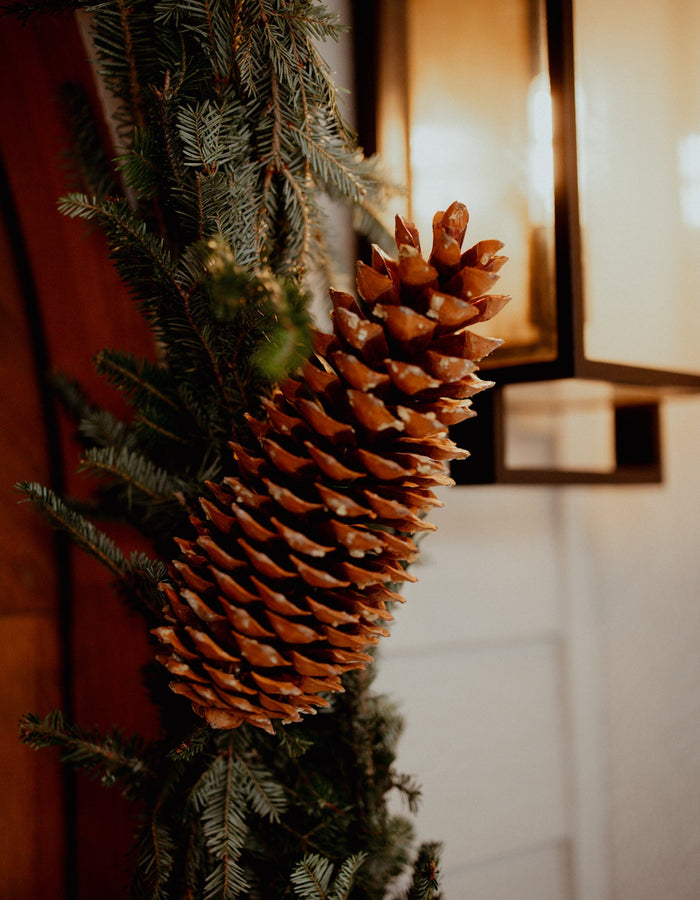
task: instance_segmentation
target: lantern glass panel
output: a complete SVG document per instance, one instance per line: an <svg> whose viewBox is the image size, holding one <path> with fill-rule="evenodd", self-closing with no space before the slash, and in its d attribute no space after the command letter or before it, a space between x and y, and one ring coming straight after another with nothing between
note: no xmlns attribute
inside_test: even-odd
<svg viewBox="0 0 700 900"><path fill-rule="evenodd" d="M693 373L700 373L700 56L700 3L683 0L580 0L574 3L574 27L579 189L584 269L585 325L585 354L588 359Z"/></svg>
<svg viewBox="0 0 700 900"><path fill-rule="evenodd" d="M496 237L506 243L503 251L511 260L502 271L498 292L512 294L513 300L484 331L503 338L507 344L498 354L498 364L551 359L555 356L556 330L554 282L554 221L551 98L547 60L544 3L539 0L502 0L489 6L486 21L483 6L462 0L409 1L383 3L386 13L381 40L389 42L389 53L380 54L378 128L378 149L395 176L409 185L406 213L417 223L426 252L430 250L432 213L459 199L467 204L472 217L467 242ZM397 26L406 29L398 41Z"/></svg>

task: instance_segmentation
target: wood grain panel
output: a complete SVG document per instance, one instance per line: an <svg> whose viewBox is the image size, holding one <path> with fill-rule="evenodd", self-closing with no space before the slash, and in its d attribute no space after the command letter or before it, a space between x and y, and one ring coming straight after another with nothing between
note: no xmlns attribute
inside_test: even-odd
<svg viewBox="0 0 700 900"><path fill-rule="evenodd" d="M60 653L57 630L50 615L22 613L0 616L0 643L3 648L2 659L3 689L0 695L0 761L3 769L0 840L0 888L3 896L17 900L36 900L47 897L64 899L63 878L64 835L63 831L62 774L56 756L46 751L35 752L20 744L17 735L17 723L21 715L31 710L44 711L61 705L57 674Z"/></svg>
<svg viewBox="0 0 700 900"><path fill-rule="evenodd" d="M62 704L59 594L53 533L27 504L19 504L20 496L12 487L20 479L48 482L49 470L43 413L24 298L4 217L0 215L0 397L0 548L0 640L3 689L0 693L0 764L5 774L2 786L2 826L0 830L0 884L4 893L19 900L33 900L44 895L63 898L64 867L63 776L56 756L37 754L19 743L17 725L22 714L31 711L43 714Z"/></svg>
<svg viewBox="0 0 700 900"><path fill-rule="evenodd" d="M0 568L0 614L44 611L56 615L58 599L50 529L34 512L28 504L20 503L22 496L13 487L18 480L35 480L46 484L50 477L42 406L24 300L6 223L0 214L0 375L0 526L0 546L3 550Z"/></svg>
<svg viewBox="0 0 700 900"><path fill-rule="evenodd" d="M124 408L108 386L93 373L92 358L101 347L112 346L151 356L152 338L108 260L107 248L100 234L57 214L56 201L70 187L61 155L70 141L58 97L58 88L67 81L79 82L92 92L92 76L72 17L48 16L23 28L13 21L0 20L0 148L32 272L46 337L50 367L77 378L90 397L122 415ZM73 672L73 704L75 720L82 726L117 727L154 734L156 719L140 685L140 664L151 656L141 619L127 613L114 594L108 574L82 553L72 552L74 590L71 614L73 625L69 649ZM118 795L80 779L77 800L77 870L74 874L76 900L123 898L129 869L125 857L135 825L136 810L126 806ZM74 474L79 454L71 426L64 423L60 434L68 493L85 495L87 485ZM38 438L33 415L24 409L16 411L11 404L9 413L17 427L8 434L18 454ZM24 544L13 551L20 559L2 558L4 577L12 583L19 568L30 581L42 579L32 568L33 550ZM30 582L27 594L33 603L46 594ZM60 896L60 886L55 887L50 896Z"/></svg>

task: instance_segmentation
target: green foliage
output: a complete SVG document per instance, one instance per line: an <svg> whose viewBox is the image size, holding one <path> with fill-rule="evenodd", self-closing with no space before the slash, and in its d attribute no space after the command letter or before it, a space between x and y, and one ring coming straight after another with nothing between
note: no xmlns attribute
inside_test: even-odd
<svg viewBox="0 0 700 900"><path fill-rule="evenodd" d="M384 189L374 172L373 162L365 160L340 113L330 72L318 49L318 40L337 39L340 27L335 16L313 0L239 0L232 2L131 0L127 3L87 1L76 4L93 13L96 55L101 76L120 103L116 119L122 144L117 167L128 189L182 251L188 243L220 233L233 250L237 264L249 267L268 265L279 274L293 274L323 261L325 251L320 194L326 191L361 211L370 227L380 228L375 209Z"/></svg>
<svg viewBox="0 0 700 900"><path fill-rule="evenodd" d="M411 813L415 814L419 811L421 796L421 790L412 776L402 773L394 775L393 787L397 789L406 803Z"/></svg>
<svg viewBox="0 0 700 900"><path fill-rule="evenodd" d="M122 553L106 533L97 529L95 525L49 489L37 483L21 482L16 485L16 489L26 494L36 505L40 507L52 524L66 532L76 544L96 558L116 576L123 576L126 570L126 561Z"/></svg>
<svg viewBox="0 0 700 900"><path fill-rule="evenodd" d="M126 506L144 505L148 512L159 505L177 503L175 496L176 492L181 491L184 485L182 480L172 476L165 470L154 465L150 459L126 448L103 447L105 448L90 448L86 453L81 464L81 470L100 474L105 479L110 479L123 486Z"/></svg>
<svg viewBox="0 0 700 900"><path fill-rule="evenodd" d="M245 793L239 777L237 762L230 753L223 753L215 758L189 797L195 809L201 816L202 830L207 849L215 864L206 878L204 900L216 898L223 900L233 900L249 887L245 874L239 863L248 833L245 816Z"/></svg>
<svg viewBox="0 0 700 900"><path fill-rule="evenodd" d="M137 859L136 874L130 886L130 897L136 900L147 897L151 900L166 900L170 896L168 887L174 869L177 847L167 823L164 822L159 810L154 810L147 827L142 831L137 846Z"/></svg>
<svg viewBox="0 0 700 900"><path fill-rule="evenodd" d="M111 165L100 138L100 131L85 90L80 84L68 83L61 88L61 98L71 130L72 142L66 153L68 169L76 183L76 188L86 185L90 193L102 200L116 192L117 187Z"/></svg>
<svg viewBox="0 0 700 900"><path fill-rule="evenodd" d="M236 776L237 782L252 810L261 817L275 823L280 822L280 814L286 810L287 802L284 790L274 779L271 773L262 767L249 764L244 757L239 757L236 761Z"/></svg>
<svg viewBox="0 0 700 900"><path fill-rule="evenodd" d="M106 532L100 529L77 508L58 496L51 490L37 483L21 482L14 486L41 510L52 525L68 534L75 544L94 557L111 572L122 592L148 617L150 613L161 608L157 586L167 573L162 561L154 560L143 553L133 553L128 559Z"/></svg>
<svg viewBox="0 0 700 900"><path fill-rule="evenodd" d="M404 900L438 900L439 878L439 858L441 847L440 843L428 842L420 846L414 866L412 882Z"/></svg>
<svg viewBox="0 0 700 900"><path fill-rule="evenodd" d="M238 344L232 366L242 359L249 359L247 372L240 368L238 381L241 385L253 378L275 383L300 366L308 356L311 350L309 331L310 320L306 308L306 299L297 282L291 279L279 280L268 269L252 273L235 264L233 254L228 246L212 238L208 245L211 255L208 261L214 312L218 319L238 336Z"/></svg>
<svg viewBox="0 0 700 900"><path fill-rule="evenodd" d="M141 737L137 735L126 739L115 729L102 736L96 730L88 732L67 723L62 713L54 711L48 714L43 720L32 714L25 715L20 722L20 739L33 749L59 747L63 761L85 772L105 786L118 785L124 795L136 799L141 797L154 774L150 768Z"/></svg>
<svg viewBox="0 0 700 900"><path fill-rule="evenodd" d="M73 382L58 379L59 395L76 422L83 453L81 467L96 484L92 501L71 502L34 483L18 486L50 519L110 570L120 591L141 610L148 626L161 621L162 597L158 586L166 577L174 536L185 537L204 482L231 472L230 440L249 441L249 416L261 415L264 398L310 354L310 327L303 278L310 267L324 264L326 253L320 197L324 192L348 204L373 240L384 236L376 212L384 191L373 160L365 160L338 109L335 88L316 42L338 37L337 19L315 0L56 0L15 5L20 15L78 7L91 13L98 70L118 102L117 127L120 144L112 172L106 169L81 97L72 97L78 149L74 169L84 182L58 204L64 214L85 220L104 233L114 265L154 334L153 358L139 358L127 350L106 348L95 357L96 370L126 401L131 411L121 418L93 404ZM388 702L372 693L368 673L348 673L343 694L332 696L329 709L272 735L246 726L229 733L213 733L167 685L167 671L145 672L163 725L160 739L147 747L140 739L81 731L53 712L43 721L29 714L21 722L21 738L32 747L59 747L65 761L140 801L143 814L135 845L131 900L226 900L382 900L410 860L411 825L388 811L388 793L398 789L414 811L420 793L411 780L393 768L401 720ZM153 553L126 555L108 534L111 521L127 522L150 541ZM417 859L412 898L430 898L430 859Z"/></svg>
<svg viewBox="0 0 700 900"><path fill-rule="evenodd" d="M317 854L307 854L298 864L292 873L291 879L295 895L300 900L347 900L356 874L366 857L364 853L358 853L344 861L335 879L331 882L334 872L334 867L331 861Z"/></svg>

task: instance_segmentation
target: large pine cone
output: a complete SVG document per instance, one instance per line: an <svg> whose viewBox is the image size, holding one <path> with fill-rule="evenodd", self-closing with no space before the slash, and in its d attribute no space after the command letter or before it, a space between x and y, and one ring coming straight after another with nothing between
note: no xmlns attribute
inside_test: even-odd
<svg viewBox="0 0 700 900"><path fill-rule="evenodd" d="M260 447L254 452L234 443L237 473L209 486L210 495L200 499L204 518L193 517L197 540L177 540L182 556L169 567L173 583L161 585L168 599L168 624L154 630L166 650L158 658L173 675L172 690L187 697L212 727L233 728L246 721L271 732L273 720L293 721L327 703L324 693L343 690L340 675L372 660L365 651L387 633L381 622L392 618L386 602L404 600L386 585L416 580L404 567L417 557L411 534L435 529L422 518L429 508L440 505L430 488L449 483L448 460L468 456L446 437L449 426L472 415L469 397L491 384L475 377L476 363L501 343L472 333L464 327L489 318L510 298L488 294L504 261L499 241L486 241L460 253L469 215L465 206L455 202L433 219L433 249L428 262L422 258L415 226L396 217L397 262L373 247L372 267L358 263L359 303L349 294L332 291L334 334L315 334L315 356L267 401L265 421L249 420Z"/></svg>

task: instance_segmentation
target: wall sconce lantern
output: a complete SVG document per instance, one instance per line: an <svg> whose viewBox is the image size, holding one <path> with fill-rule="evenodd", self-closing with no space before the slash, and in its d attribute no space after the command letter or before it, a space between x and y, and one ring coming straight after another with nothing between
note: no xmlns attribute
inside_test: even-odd
<svg viewBox="0 0 700 900"><path fill-rule="evenodd" d="M506 341L485 367L498 386L478 398L479 417L467 424L471 459L455 468L456 479L476 483L605 483L661 480L658 402L665 392L700 389L700 64L700 3L648 0L642 7L634 0L493 0L486 6L472 0L380 0L374 4L354 3L360 136L368 150L374 141L393 178L408 186L405 212L428 234L433 211L459 198L471 207L473 241L494 236L505 241L509 258L498 287L515 299L487 329ZM371 63L367 60L369 36L375 45Z"/></svg>

